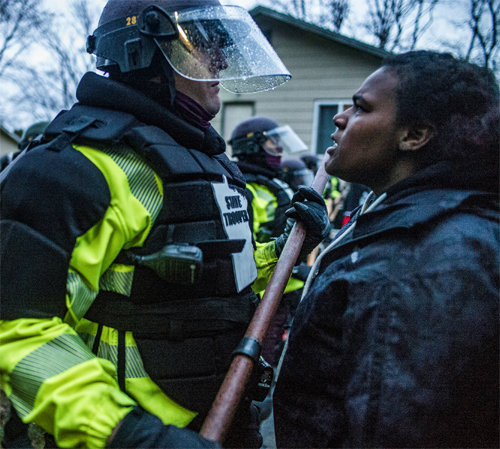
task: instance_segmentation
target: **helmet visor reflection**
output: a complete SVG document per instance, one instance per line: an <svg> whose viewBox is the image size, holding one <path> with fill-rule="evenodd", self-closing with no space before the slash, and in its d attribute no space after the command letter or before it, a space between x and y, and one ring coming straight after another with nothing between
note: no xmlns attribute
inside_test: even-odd
<svg viewBox="0 0 500 449"><path fill-rule="evenodd" d="M220 81L222 86L231 92L240 93L256 92L272 89L287 81L292 77L249 14L244 8L233 6L218 6L201 9L190 9L173 13L173 18L179 33L179 38L172 40L157 38L155 40L174 70L186 78L199 81Z"/></svg>
<svg viewBox="0 0 500 449"><path fill-rule="evenodd" d="M284 153L291 154L307 150L307 147L300 137L295 133L289 125L284 125L270 130L263 133L267 139L263 145L264 150L270 154L275 155Z"/></svg>
<svg viewBox="0 0 500 449"><path fill-rule="evenodd" d="M292 189L297 190L299 186L303 185L307 186L311 185L314 179L314 173L309 169L306 168L295 171L289 175L290 179L288 180L290 185Z"/></svg>

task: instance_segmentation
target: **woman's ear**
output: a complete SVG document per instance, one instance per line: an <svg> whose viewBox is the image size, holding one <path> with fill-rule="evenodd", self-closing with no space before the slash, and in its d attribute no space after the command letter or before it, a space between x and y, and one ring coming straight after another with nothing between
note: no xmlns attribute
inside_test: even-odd
<svg viewBox="0 0 500 449"><path fill-rule="evenodd" d="M416 151L418 150L427 144L434 134L434 129L429 126L419 128L405 129L402 133L400 137L398 146L401 151Z"/></svg>

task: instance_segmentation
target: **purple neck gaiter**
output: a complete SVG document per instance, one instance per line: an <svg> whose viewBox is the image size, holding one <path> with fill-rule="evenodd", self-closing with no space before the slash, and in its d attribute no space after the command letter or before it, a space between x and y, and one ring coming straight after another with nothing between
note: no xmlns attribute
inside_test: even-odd
<svg viewBox="0 0 500 449"><path fill-rule="evenodd" d="M176 94L174 102L177 110L183 119L202 130L207 130L210 126L210 121L216 116L209 113L198 103L182 92L176 91Z"/></svg>
<svg viewBox="0 0 500 449"><path fill-rule="evenodd" d="M278 156L271 155L267 153L265 155L266 164L267 162L268 166L275 167L280 167L281 165L281 156L282 155Z"/></svg>

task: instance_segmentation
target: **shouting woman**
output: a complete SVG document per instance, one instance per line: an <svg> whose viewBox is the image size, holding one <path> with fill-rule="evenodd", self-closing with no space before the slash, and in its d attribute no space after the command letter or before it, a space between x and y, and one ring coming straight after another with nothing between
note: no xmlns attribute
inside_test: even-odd
<svg viewBox="0 0 500 449"><path fill-rule="evenodd" d="M496 447L498 443L498 361L499 231L498 220L499 104L498 85L491 71L440 53L419 51L388 57L353 96L353 107L334 116L333 146L328 149L327 172L344 180L368 185L373 192L314 264L295 317L274 398L277 447Z"/></svg>

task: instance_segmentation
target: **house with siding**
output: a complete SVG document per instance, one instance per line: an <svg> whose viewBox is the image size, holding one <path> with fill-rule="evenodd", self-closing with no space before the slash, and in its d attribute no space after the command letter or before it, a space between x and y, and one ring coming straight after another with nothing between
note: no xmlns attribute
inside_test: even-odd
<svg viewBox="0 0 500 449"><path fill-rule="evenodd" d="M351 104L353 94L369 74L378 68L382 59L387 53L380 49L263 6L259 6L249 11L281 59L292 75L292 79L274 90L252 94L233 94L221 89L222 110L211 123L225 139L229 140L232 131L239 122L254 115L265 115L274 119L281 125L289 124L307 145L311 153L322 154L331 143L330 135L334 130L332 119L335 114Z"/></svg>
<svg viewBox="0 0 500 449"><path fill-rule="evenodd" d="M0 124L0 156L9 153L18 151L18 145L19 137L13 133L9 131L4 127Z"/></svg>

